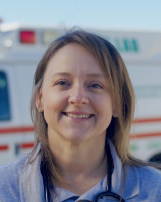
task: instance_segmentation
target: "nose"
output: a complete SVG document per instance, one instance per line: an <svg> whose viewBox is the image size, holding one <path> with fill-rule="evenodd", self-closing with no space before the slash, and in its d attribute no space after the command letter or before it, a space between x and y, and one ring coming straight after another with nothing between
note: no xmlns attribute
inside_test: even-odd
<svg viewBox="0 0 161 202"><path fill-rule="evenodd" d="M71 93L69 98L68 101L70 103L76 105L81 105L88 104L89 102L88 94L87 93L84 87L79 85L76 86L71 89Z"/></svg>

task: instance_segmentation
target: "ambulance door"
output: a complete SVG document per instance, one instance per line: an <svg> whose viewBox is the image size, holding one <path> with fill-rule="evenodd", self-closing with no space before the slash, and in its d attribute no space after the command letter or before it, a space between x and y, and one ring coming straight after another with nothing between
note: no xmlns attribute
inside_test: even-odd
<svg viewBox="0 0 161 202"><path fill-rule="evenodd" d="M21 138L17 135L19 130L19 126L21 125L20 108L19 108L21 100L21 96L18 92L17 81L16 77L17 77L14 67L15 66L1 65L0 66L0 165L8 163L14 160L15 160L15 142Z"/></svg>
<svg viewBox="0 0 161 202"><path fill-rule="evenodd" d="M33 63L31 63L25 64L25 61L23 65L22 63L16 65L15 69L17 77L17 83L18 89L17 89L20 99L21 102L19 104L20 113L21 121L21 125L20 127L21 131L19 134L19 142L18 140L15 144L16 151L15 152L15 158L18 158L30 152L32 149L34 145L34 128L31 120L30 111L30 106L32 91L33 80L35 71L37 64Z"/></svg>

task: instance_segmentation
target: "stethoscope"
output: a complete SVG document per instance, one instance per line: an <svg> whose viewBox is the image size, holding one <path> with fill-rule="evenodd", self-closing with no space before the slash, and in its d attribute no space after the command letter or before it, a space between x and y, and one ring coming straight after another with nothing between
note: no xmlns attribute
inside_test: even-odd
<svg viewBox="0 0 161 202"><path fill-rule="evenodd" d="M113 161L111 153L109 146L109 145L107 146L106 144L106 149L108 156L107 160L109 168L108 167L107 180L107 188L108 190L104 192L99 193L97 196L96 195L93 202L97 202L104 197L110 197L111 200L112 198L120 202L125 202L125 201L122 197L117 194L112 192L111 189L111 181L112 167L112 163ZM42 160L41 165L41 171L43 179L44 187L45 197L45 201L48 202L52 202L51 193L50 194L50 189L46 174L47 172L47 167L46 165ZM78 202L91 202L88 200L81 200Z"/></svg>

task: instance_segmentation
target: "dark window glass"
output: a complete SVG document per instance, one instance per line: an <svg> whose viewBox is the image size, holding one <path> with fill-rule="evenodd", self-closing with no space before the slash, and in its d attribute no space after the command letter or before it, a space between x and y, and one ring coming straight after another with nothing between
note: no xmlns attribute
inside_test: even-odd
<svg viewBox="0 0 161 202"><path fill-rule="evenodd" d="M5 73L1 71L0 72L0 121L6 120L10 120L11 118L10 110L9 99L8 91L7 78Z"/></svg>

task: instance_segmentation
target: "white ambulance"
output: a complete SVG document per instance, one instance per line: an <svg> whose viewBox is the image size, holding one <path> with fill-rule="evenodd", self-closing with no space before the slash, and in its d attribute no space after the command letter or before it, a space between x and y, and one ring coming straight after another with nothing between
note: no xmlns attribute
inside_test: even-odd
<svg viewBox="0 0 161 202"><path fill-rule="evenodd" d="M36 26L16 24L2 24L0 27L0 165L8 163L18 158L31 151L34 144L34 130L30 116L30 103L32 88L33 78L36 67L41 57L47 48L48 43L64 33L64 28L53 26ZM100 35L110 41L118 50L122 56L126 64L134 87L137 99L137 105L131 133L131 139L130 144L132 153L137 157L144 160L156 160L161 161L161 32L117 30L107 29L109 30L85 30L90 31Z"/></svg>

